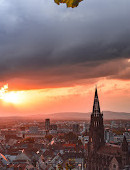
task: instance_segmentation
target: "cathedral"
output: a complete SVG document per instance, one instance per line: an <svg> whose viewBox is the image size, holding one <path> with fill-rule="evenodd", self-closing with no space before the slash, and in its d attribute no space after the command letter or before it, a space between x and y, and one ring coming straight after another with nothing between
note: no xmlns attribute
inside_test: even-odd
<svg viewBox="0 0 130 170"><path fill-rule="evenodd" d="M89 131L88 153L87 165L87 169L90 170L124 170L130 163L130 159L128 151L128 145L125 135L121 146L115 145L113 145L105 143L104 136L104 129L103 118L103 114L100 109L99 98L98 99L97 87L95 90L95 95L94 99L93 110L91 116Z"/></svg>

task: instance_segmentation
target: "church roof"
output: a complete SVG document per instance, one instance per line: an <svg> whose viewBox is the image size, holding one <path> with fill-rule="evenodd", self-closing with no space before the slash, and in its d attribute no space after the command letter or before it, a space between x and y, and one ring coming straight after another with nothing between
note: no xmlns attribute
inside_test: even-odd
<svg viewBox="0 0 130 170"><path fill-rule="evenodd" d="M117 154L121 153L121 149L120 146L115 145L111 145L107 144L101 147L100 148L98 151L99 154L103 154L114 155L119 155Z"/></svg>

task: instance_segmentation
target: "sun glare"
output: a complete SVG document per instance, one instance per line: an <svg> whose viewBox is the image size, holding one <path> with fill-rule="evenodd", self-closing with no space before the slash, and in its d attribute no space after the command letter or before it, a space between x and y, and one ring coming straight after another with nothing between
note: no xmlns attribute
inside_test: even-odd
<svg viewBox="0 0 130 170"><path fill-rule="evenodd" d="M7 103L18 104L22 103L24 101L23 98L23 91L8 91L8 85L9 84L5 85L1 88L0 93L0 99L1 99L5 102Z"/></svg>
<svg viewBox="0 0 130 170"><path fill-rule="evenodd" d="M11 91L13 92L8 92L4 94L2 98L3 98L3 101L10 103L17 104L21 103L21 97L19 92L17 92Z"/></svg>

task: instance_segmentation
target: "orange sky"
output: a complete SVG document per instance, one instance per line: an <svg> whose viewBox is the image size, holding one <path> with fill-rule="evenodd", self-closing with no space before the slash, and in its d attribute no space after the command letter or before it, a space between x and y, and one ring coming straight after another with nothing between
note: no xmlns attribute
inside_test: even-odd
<svg viewBox="0 0 130 170"><path fill-rule="evenodd" d="M92 110L93 100L94 96L95 84L85 84L85 83L80 85L76 85L72 87L52 88L40 89L17 91L9 91L5 93L9 94L7 93L12 93L11 95L7 95L7 97L2 99L1 97L0 102L0 114L1 116L6 115L21 115L42 114L60 112L91 112ZM101 110L117 111L122 112L120 111L129 112L130 108L129 102L130 100L130 81L115 80L103 78L104 79L100 79L97 83L99 97L101 108ZM12 97L15 96L14 98ZM16 96L16 101L15 99Z"/></svg>

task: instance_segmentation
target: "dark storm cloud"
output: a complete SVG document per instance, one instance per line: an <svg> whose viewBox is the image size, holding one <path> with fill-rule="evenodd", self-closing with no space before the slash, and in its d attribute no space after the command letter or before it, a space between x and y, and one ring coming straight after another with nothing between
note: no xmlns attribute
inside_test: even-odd
<svg viewBox="0 0 130 170"><path fill-rule="evenodd" d="M62 83L70 81L76 81L81 79L105 77L109 77L129 79L129 64L126 59L130 58L130 26L129 17L130 13L129 10L130 0L125 1L119 0L117 5L114 0L108 2L101 0L97 2L96 0L87 1L87 3L83 1L79 7L74 9L66 9L65 6L57 6L53 1L51 2L43 0L31 0L27 1L23 0L12 0L11 2L8 0L0 1L0 80L3 81L20 78L31 82L33 80L42 84Z"/></svg>

